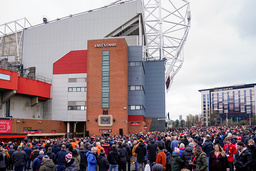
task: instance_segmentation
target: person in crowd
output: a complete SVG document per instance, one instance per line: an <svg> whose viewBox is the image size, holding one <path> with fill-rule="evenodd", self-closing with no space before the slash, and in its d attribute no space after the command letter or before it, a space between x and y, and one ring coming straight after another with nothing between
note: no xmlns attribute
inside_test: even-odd
<svg viewBox="0 0 256 171"><path fill-rule="evenodd" d="M30 158L32 162L33 162L36 157L38 157L40 150L39 151L39 146L36 145L35 148L31 153Z"/></svg>
<svg viewBox="0 0 256 171"><path fill-rule="evenodd" d="M81 158L76 149L73 149L72 153L72 157L75 161L77 166L77 170L80 171L80 164Z"/></svg>
<svg viewBox="0 0 256 171"><path fill-rule="evenodd" d="M183 152L182 155L181 159L184 160L184 164L183 168L185 169L189 169L192 170L191 166L189 164L189 160L190 162L193 154L194 153L192 153L194 145L193 143L193 139L191 138L189 139L189 143L188 145Z"/></svg>
<svg viewBox="0 0 256 171"><path fill-rule="evenodd" d="M52 147L48 147L48 151L46 152L46 156L47 154L50 158L51 160L52 158L53 163L56 155L54 155L56 154L52 152Z"/></svg>
<svg viewBox="0 0 256 171"><path fill-rule="evenodd" d="M156 161L157 147L157 145L154 140L153 137L150 137L150 140L147 147L148 155L148 159L150 163L150 165L152 165L154 161L155 163Z"/></svg>
<svg viewBox="0 0 256 171"><path fill-rule="evenodd" d="M60 148L58 147L57 142L53 142L52 151L55 155L56 155L59 150L60 152Z"/></svg>
<svg viewBox="0 0 256 171"><path fill-rule="evenodd" d="M252 171L256 171L256 148L255 141L253 139L249 139L248 142L248 146L247 147L250 152L252 156L252 160L251 167Z"/></svg>
<svg viewBox="0 0 256 171"><path fill-rule="evenodd" d="M141 170L143 171L144 169L144 162L147 151L146 152L146 147L142 140L140 140L140 142L136 149L135 148L135 153L137 153L137 161L139 166L138 170L140 171Z"/></svg>
<svg viewBox="0 0 256 171"><path fill-rule="evenodd" d="M160 164L155 164L154 166L153 164L152 171L163 171L163 166Z"/></svg>
<svg viewBox="0 0 256 171"><path fill-rule="evenodd" d="M105 149L104 150L107 157L111 149L109 142L108 144L104 139L103 141L103 145L101 146Z"/></svg>
<svg viewBox="0 0 256 171"><path fill-rule="evenodd" d="M179 137L175 136L172 138L174 138L170 145L171 154L174 150L176 146L177 147L178 147L179 141L176 139Z"/></svg>
<svg viewBox="0 0 256 171"><path fill-rule="evenodd" d="M137 171L138 167L137 157L137 153L135 151L139 144L137 140L135 140L133 141L132 154L132 158L134 159L132 159L135 165L135 169L133 170Z"/></svg>
<svg viewBox="0 0 256 171"><path fill-rule="evenodd" d="M165 147L165 144L162 139L161 136L158 136L156 142L157 146L161 146Z"/></svg>
<svg viewBox="0 0 256 171"><path fill-rule="evenodd" d="M72 153L71 152L65 155L66 164L65 165L65 171L77 171L77 166L75 161L72 157Z"/></svg>
<svg viewBox="0 0 256 171"><path fill-rule="evenodd" d="M99 155L101 150L104 150L104 148L102 147L100 142L96 142L97 154Z"/></svg>
<svg viewBox="0 0 256 171"><path fill-rule="evenodd" d="M31 161L30 156L33 150L30 148L31 144L29 143L28 143L26 148L24 150L26 154L27 158L26 160L27 160L25 167L25 170L29 170L30 169Z"/></svg>
<svg viewBox="0 0 256 171"><path fill-rule="evenodd" d="M202 147L202 150L206 153L207 157L206 156L207 159L208 164L209 162L210 154L213 150L213 146L210 135L208 135L207 134L206 139ZM208 169L209 171L209 166Z"/></svg>
<svg viewBox="0 0 256 171"><path fill-rule="evenodd" d="M79 144L77 144L74 149L79 153L79 149L80 150Z"/></svg>
<svg viewBox="0 0 256 171"><path fill-rule="evenodd" d="M7 168L8 162L8 158L4 151L6 149L0 149L0 171L5 171Z"/></svg>
<svg viewBox="0 0 256 171"><path fill-rule="evenodd" d="M22 150L22 146L18 146L17 151L14 152L12 158L14 165L14 171L22 171L26 162L27 157L25 152Z"/></svg>
<svg viewBox="0 0 256 171"><path fill-rule="evenodd" d="M39 170L42 171L57 171L56 166L53 161L48 155L44 155L43 157L43 161L41 165Z"/></svg>
<svg viewBox="0 0 256 171"><path fill-rule="evenodd" d="M231 137L229 136L228 135L225 139L226 144L224 145L223 149L225 152L228 160L230 171L234 171L234 164L233 166L234 158L233 156L236 152L236 148L231 142Z"/></svg>
<svg viewBox="0 0 256 171"><path fill-rule="evenodd" d="M182 156L182 154L185 148L185 147L184 143L180 143L179 146L179 152L180 150L179 154L181 158Z"/></svg>
<svg viewBox="0 0 256 171"><path fill-rule="evenodd" d="M210 153L209 164L209 171L228 171L230 170L229 165L226 154L225 152L219 144L215 144L217 145L214 145L214 151Z"/></svg>
<svg viewBox="0 0 256 171"><path fill-rule="evenodd" d="M193 149L193 151L192 151L194 155L193 161L188 164L193 165L195 165L195 170L206 171L207 171L208 163L207 161L205 152L201 151L201 147L198 145L196 145Z"/></svg>
<svg viewBox="0 0 256 171"><path fill-rule="evenodd" d="M45 151L48 151L48 148L51 147L51 143L50 140L47 140L45 146L44 145Z"/></svg>
<svg viewBox="0 0 256 171"><path fill-rule="evenodd" d="M10 150L9 148L8 152L10 156L8 169L11 170L13 170L13 153L16 151L13 149L13 145L10 145Z"/></svg>
<svg viewBox="0 0 256 171"><path fill-rule="evenodd" d="M239 142L237 145L238 149L237 153L235 155L235 160L234 164L235 162L236 171L251 171L251 168L252 156L248 149L245 146L243 142Z"/></svg>
<svg viewBox="0 0 256 171"><path fill-rule="evenodd" d="M119 164L118 164L119 166L118 167L119 171L126 171L126 166L128 155L126 148L123 147L122 142L123 141L119 141L118 144L117 150L120 154Z"/></svg>
<svg viewBox="0 0 256 171"><path fill-rule="evenodd" d="M131 165L131 160L130 160L132 155L130 146L128 144L128 140L124 140L126 141L123 143L123 146L126 150L128 155L127 159L128 171L130 171Z"/></svg>
<svg viewBox="0 0 256 171"><path fill-rule="evenodd" d="M33 171L39 171L39 169L41 165L41 164L43 161L44 151L40 151L38 156L36 157L32 163L32 165Z"/></svg>
<svg viewBox="0 0 256 171"><path fill-rule="evenodd" d="M108 161L105 153L103 149L102 151L101 149L100 154L97 158L97 163L99 167L99 171L108 171L109 167L109 162Z"/></svg>
<svg viewBox="0 0 256 171"><path fill-rule="evenodd" d="M179 148L176 147L173 152L172 155L171 170L174 171L180 171L182 167L182 162L183 164L184 160L182 160L179 154L180 152ZM163 166L164 168L164 165Z"/></svg>
<svg viewBox="0 0 256 171"><path fill-rule="evenodd" d="M111 152L110 150L108 157L106 158L108 158L109 166L109 171L113 171L111 170L117 171L118 169L118 165L120 157L120 153L118 152L115 144L113 144L111 148Z"/></svg>
<svg viewBox="0 0 256 171"><path fill-rule="evenodd" d="M81 158L80 165L80 171L86 171L87 165L87 158L86 153L87 155L88 150L86 149L82 146L81 145L79 152Z"/></svg>
<svg viewBox="0 0 256 171"><path fill-rule="evenodd" d="M65 170L66 158L65 158L67 154L68 154L66 150L66 146L64 145L62 145L61 148L62 149L58 152L57 153L55 157L55 159L57 166L57 171L63 171Z"/></svg>
<svg viewBox="0 0 256 171"><path fill-rule="evenodd" d="M96 171L97 167L97 156L95 155L99 154L97 152L97 147L93 147L92 146L91 151L87 152L86 157L87 155L88 170L89 171L89 170L92 171Z"/></svg>

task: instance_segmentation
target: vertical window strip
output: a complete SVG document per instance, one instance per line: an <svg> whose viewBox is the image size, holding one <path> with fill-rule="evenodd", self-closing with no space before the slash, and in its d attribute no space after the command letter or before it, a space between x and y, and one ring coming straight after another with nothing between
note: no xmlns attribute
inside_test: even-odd
<svg viewBox="0 0 256 171"><path fill-rule="evenodd" d="M102 108L109 108L109 72L110 68L109 70L110 64L109 66L110 60L110 55L109 51L102 51L102 99L101 97L102 101Z"/></svg>

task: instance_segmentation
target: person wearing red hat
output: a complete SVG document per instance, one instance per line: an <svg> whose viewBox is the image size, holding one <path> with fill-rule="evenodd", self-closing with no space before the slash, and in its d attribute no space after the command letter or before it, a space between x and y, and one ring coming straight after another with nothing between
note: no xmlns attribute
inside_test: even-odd
<svg viewBox="0 0 256 171"><path fill-rule="evenodd" d="M236 148L237 151L238 147L237 149L237 144L242 141L242 140L241 136L239 136L235 139L238 141L234 144Z"/></svg>

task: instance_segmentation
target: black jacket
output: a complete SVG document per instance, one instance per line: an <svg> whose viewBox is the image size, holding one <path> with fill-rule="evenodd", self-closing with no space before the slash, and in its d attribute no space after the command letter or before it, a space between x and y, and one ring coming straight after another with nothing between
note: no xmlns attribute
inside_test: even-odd
<svg viewBox="0 0 256 171"><path fill-rule="evenodd" d="M154 141L150 141L147 147L148 153L148 160L152 162L151 163L156 161L156 155L157 149L157 145Z"/></svg>
<svg viewBox="0 0 256 171"><path fill-rule="evenodd" d="M144 163L145 160L146 150L145 144L142 142L140 143L139 144L135 150L135 153L137 153L137 162L140 163Z"/></svg>
<svg viewBox="0 0 256 171"><path fill-rule="evenodd" d="M87 158L86 153L89 151L85 149L83 150L79 150L79 152L81 159L80 163L80 167L84 167L84 169L87 165Z"/></svg>
<svg viewBox="0 0 256 171"><path fill-rule="evenodd" d="M209 157L211 152L213 151L213 145L211 141L210 140L206 140L202 147L202 150L206 153L207 157Z"/></svg>
<svg viewBox="0 0 256 171"><path fill-rule="evenodd" d="M119 163L120 153L115 149L116 150L111 150L109 153L108 157L107 157L109 164L110 164L114 165Z"/></svg>
<svg viewBox="0 0 256 171"><path fill-rule="evenodd" d="M109 167L109 163L106 157L104 156L106 155L99 155L97 159L97 163L99 166L99 171L107 171Z"/></svg>
<svg viewBox="0 0 256 171"><path fill-rule="evenodd" d="M256 166L256 145L252 145L254 146L247 146L247 147L250 152L252 156L252 164L255 168Z"/></svg>
<svg viewBox="0 0 256 171"><path fill-rule="evenodd" d="M240 155L239 153L239 149L235 155L235 161L236 171L250 171L251 161L252 163L252 158L251 154L247 148L245 146L241 153Z"/></svg>
<svg viewBox="0 0 256 171"><path fill-rule="evenodd" d="M191 161L192 159L193 152L192 154L193 147L189 145L184 149L184 150L182 154L182 158L184 161L184 168L189 169L190 167L189 163L188 165L190 159Z"/></svg>
<svg viewBox="0 0 256 171"><path fill-rule="evenodd" d="M128 156L127 150L121 145L122 146L118 146L117 150L120 154L119 164L120 163L126 163Z"/></svg>
<svg viewBox="0 0 256 171"><path fill-rule="evenodd" d="M25 164L26 164L26 159L27 159L25 151L15 151L13 154L12 158L13 160L14 165L17 166L21 166Z"/></svg>
<svg viewBox="0 0 256 171"><path fill-rule="evenodd" d="M132 155L131 148L128 146L129 145L124 143L123 146L127 151L128 156L127 161L128 162L129 162Z"/></svg>

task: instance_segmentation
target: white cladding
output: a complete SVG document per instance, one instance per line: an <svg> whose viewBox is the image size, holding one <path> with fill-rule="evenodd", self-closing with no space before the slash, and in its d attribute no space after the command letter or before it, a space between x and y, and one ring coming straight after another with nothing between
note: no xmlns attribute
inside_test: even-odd
<svg viewBox="0 0 256 171"><path fill-rule="evenodd" d="M137 14L142 13L142 6L141 1L137 1L131 2L111 7L102 8L102 9L83 14L77 16L73 16L67 19L59 20L45 24L29 28L24 30L23 51L22 62L25 68L36 66L36 75L43 76L52 79L53 71L53 63L62 57L69 52L73 50L83 50L87 49L87 40L96 39L101 39L129 20L136 16Z"/></svg>
<svg viewBox="0 0 256 171"><path fill-rule="evenodd" d="M85 73L83 74L59 74L53 75L52 84L52 97L54 97L52 100L52 120L73 121L86 121L86 91L80 92L69 92L68 89L74 87L74 88L79 87L88 87L86 86L86 82L87 74ZM85 106L85 110L68 110L68 106L69 102L76 102L77 105L80 105ZM83 78L85 81L83 82L68 82L69 78L75 78L79 79Z"/></svg>

